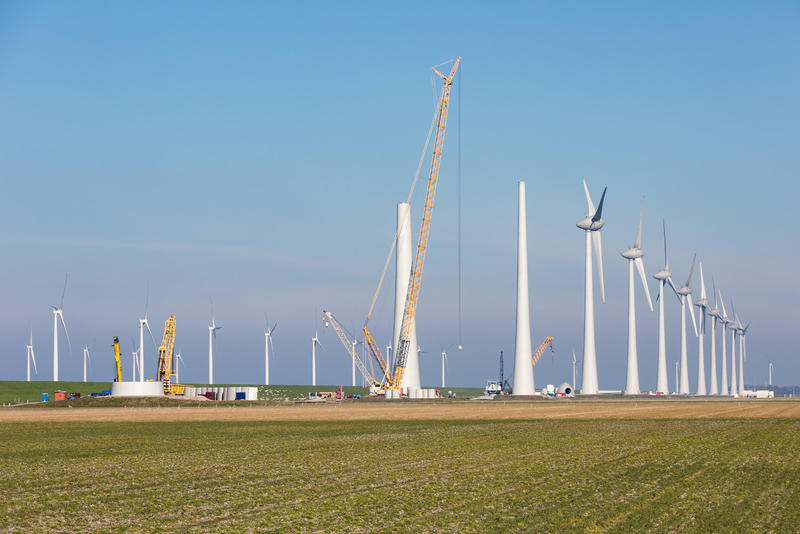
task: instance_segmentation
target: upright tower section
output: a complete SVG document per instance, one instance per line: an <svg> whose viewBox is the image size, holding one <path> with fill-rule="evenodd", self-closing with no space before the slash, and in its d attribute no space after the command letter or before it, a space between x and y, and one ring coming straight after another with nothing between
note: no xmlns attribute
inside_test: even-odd
<svg viewBox="0 0 800 534"><path fill-rule="evenodd" d="M517 277L515 360L513 390L513 395L534 395L534 386L530 324L527 240L526 203L526 189L524 181L519 181L518 186L518 248Z"/></svg>
<svg viewBox="0 0 800 534"><path fill-rule="evenodd" d="M401 331L412 265L412 244L410 224L410 207L408 203L403 202L397 204L397 238L394 320L392 347L398 347ZM409 350L404 374L400 386L405 392L410 387L420 387L419 355L415 324L415 319L412 318Z"/></svg>

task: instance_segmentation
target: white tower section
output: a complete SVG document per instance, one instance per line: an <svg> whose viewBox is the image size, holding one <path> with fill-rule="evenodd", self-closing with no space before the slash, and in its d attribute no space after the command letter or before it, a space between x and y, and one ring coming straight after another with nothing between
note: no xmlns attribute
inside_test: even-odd
<svg viewBox="0 0 800 534"><path fill-rule="evenodd" d="M517 275L516 326L515 360L513 390L513 395L531 395L535 394L534 387L530 323L527 240L526 199L525 181L519 181L518 186L518 252Z"/></svg>
<svg viewBox="0 0 800 534"><path fill-rule="evenodd" d="M393 338L392 347L398 347L411 273L413 258L410 219L410 207L408 203L397 203L397 234L395 296L395 305ZM406 364L401 387L405 392L410 387L420 387L419 356L415 322L414 318L411 327L411 332Z"/></svg>

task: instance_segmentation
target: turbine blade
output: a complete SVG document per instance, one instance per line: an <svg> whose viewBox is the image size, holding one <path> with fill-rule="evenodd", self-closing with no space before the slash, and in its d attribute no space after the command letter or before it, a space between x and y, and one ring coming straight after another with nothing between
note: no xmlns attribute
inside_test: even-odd
<svg viewBox="0 0 800 534"><path fill-rule="evenodd" d="M722 308L723 313L723 317L727 317L727 314L724 303L724 300L721 294L721 290L717 290L718 292L720 304Z"/></svg>
<svg viewBox="0 0 800 534"><path fill-rule="evenodd" d="M149 321L148 323L145 319L145 325L149 334L154 345L155 346L157 347L157 345L151 330L149 326Z"/></svg>
<svg viewBox="0 0 800 534"><path fill-rule="evenodd" d="M68 277L68 273L66 273L65 276L65 280L61 298L60 303L59 309L63 309L63 303L65 295L67 285Z"/></svg>
<svg viewBox="0 0 800 534"><path fill-rule="evenodd" d="M35 353L32 346L31 347L31 355L34 366L35 373L38 374L38 371L35 358Z"/></svg>
<svg viewBox="0 0 800 534"><path fill-rule="evenodd" d="M716 292L715 280L713 276L712 277L712 291L714 295L714 309L718 308L717 291Z"/></svg>
<svg viewBox="0 0 800 534"><path fill-rule="evenodd" d="M670 276L667 280L674 293L680 302L681 298L677 291L677 289L671 277Z"/></svg>
<svg viewBox="0 0 800 534"><path fill-rule="evenodd" d="M269 331L271 336L272 335L273 335L277 327L278 323L277 321L276 324L275 322L273 326Z"/></svg>
<svg viewBox="0 0 800 534"><path fill-rule="evenodd" d="M600 202L596 211L592 218L592 221L595 222L601 219L602 217L602 211L604 203L604 199L606 194L607 187L605 187L601 196Z"/></svg>
<svg viewBox="0 0 800 534"><path fill-rule="evenodd" d="M583 185L585 192L588 207L590 215L594 215L595 211L595 208L590 196L587 185L585 179L583 181Z"/></svg>
<svg viewBox="0 0 800 534"><path fill-rule="evenodd" d="M688 277L685 286L690 286L693 274L693 271L696 259L696 252L693 256L693 257Z"/></svg>
<svg viewBox="0 0 800 534"><path fill-rule="evenodd" d="M63 316L63 312L58 314L60 315L59 316L68 342L68 348L71 355L71 344L67 329L65 323Z"/></svg>
<svg viewBox="0 0 800 534"><path fill-rule="evenodd" d="M662 218L663 237L664 247L665 269L668 270L669 268L667 252L667 242L666 235L665 222Z"/></svg>
<svg viewBox="0 0 800 534"><path fill-rule="evenodd" d="M705 289L702 263L701 261L699 265L701 284L701 299L707 299L706 289Z"/></svg>
<svg viewBox="0 0 800 534"><path fill-rule="evenodd" d="M647 299L650 311L653 311L653 306L648 286L644 267L642 257L634 259L634 263L638 271Z"/></svg>
<svg viewBox="0 0 800 534"><path fill-rule="evenodd" d="M601 231L591 232L597 266L602 301L605 302L604 280L603 273L602 252Z"/></svg>
<svg viewBox="0 0 800 534"><path fill-rule="evenodd" d="M694 314L694 307L692 303L689 294L684 297L686 298L689 314L691 318L696 338L698 336L698 332L697 325Z"/></svg>
<svg viewBox="0 0 800 534"><path fill-rule="evenodd" d="M642 232L643 214L644 198L643 196L640 210L640 214L638 230L636 239L634 247L641 248L642 238Z"/></svg>

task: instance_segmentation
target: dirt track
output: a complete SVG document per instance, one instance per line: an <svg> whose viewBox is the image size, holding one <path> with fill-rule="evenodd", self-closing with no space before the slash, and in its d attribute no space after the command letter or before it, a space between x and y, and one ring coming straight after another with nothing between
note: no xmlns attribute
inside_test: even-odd
<svg viewBox="0 0 800 534"><path fill-rule="evenodd" d="M343 421L366 420L487 420L576 419L661 419L746 418L800 418L800 401L769 400L721 401L609 401L509 403L493 402L433 403L382 403L294 404L282 406L218 407L103 408L9 408L0 410L0 423L29 422L115 422L153 421Z"/></svg>

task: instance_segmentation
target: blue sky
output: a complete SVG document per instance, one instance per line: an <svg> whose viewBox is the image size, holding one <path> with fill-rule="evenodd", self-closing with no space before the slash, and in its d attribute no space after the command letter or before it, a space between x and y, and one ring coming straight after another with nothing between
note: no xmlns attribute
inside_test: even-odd
<svg viewBox="0 0 800 534"><path fill-rule="evenodd" d="M363 322L394 230L395 203L405 199L435 104L429 67L460 54L464 59L453 101L418 321L425 384L437 384L439 350L457 344L457 119L461 114L464 302L463 352L450 351L449 383L476 386L497 375L497 354L504 349L510 376L514 341L516 181L527 180L534 343L554 335L556 356L546 356L536 368L536 385L569 379L572 348L582 348L583 237L574 224L586 211L580 179L586 178L595 197L608 185L604 245L607 303L596 306L600 388L625 385L627 267L619 254L634 241L640 198L645 195L644 262L649 275L661 267L660 220L666 218L674 279L685 280L694 251L745 321L751 321L745 379L766 382L767 360L774 360L778 384L800 383L800 366L793 334L798 320L796 212L799 194L800 7L794 2L631 2L437 3L411 3L33 2L0 3L0 247L0 377L22 379L28 328L32 328L42 379L52 376L52 305L58 302L65 272L71 273L64 309L73 345L72 355L62 352L61 378L80 377L80 345L93 346L92 379L112 376L111 338L117 336L130 354L150 281L150 316L157 333L169 313L177 314L177 344L186 359L185 380L205 380L210 296L220 330L214 371L217 382L249 382L263 377L264 312L279 323L271 375L274 383L309 383L311 339L320 308L331 309L349 328ZM638 294L640 379L643 390L655 387L656 319ZM320 382L349 382L350 365L332 332L325 332L317 369ZM371 324L382 345L390 338L392 282L385 287ZM668 369L678 357L679 308L674 298L668 302ZM696 384L697 345L690 339L690 382ZM419 188L412 202L415 229L425 189ZM146 346L147 373L155 371L154 348Z"/></svg>

